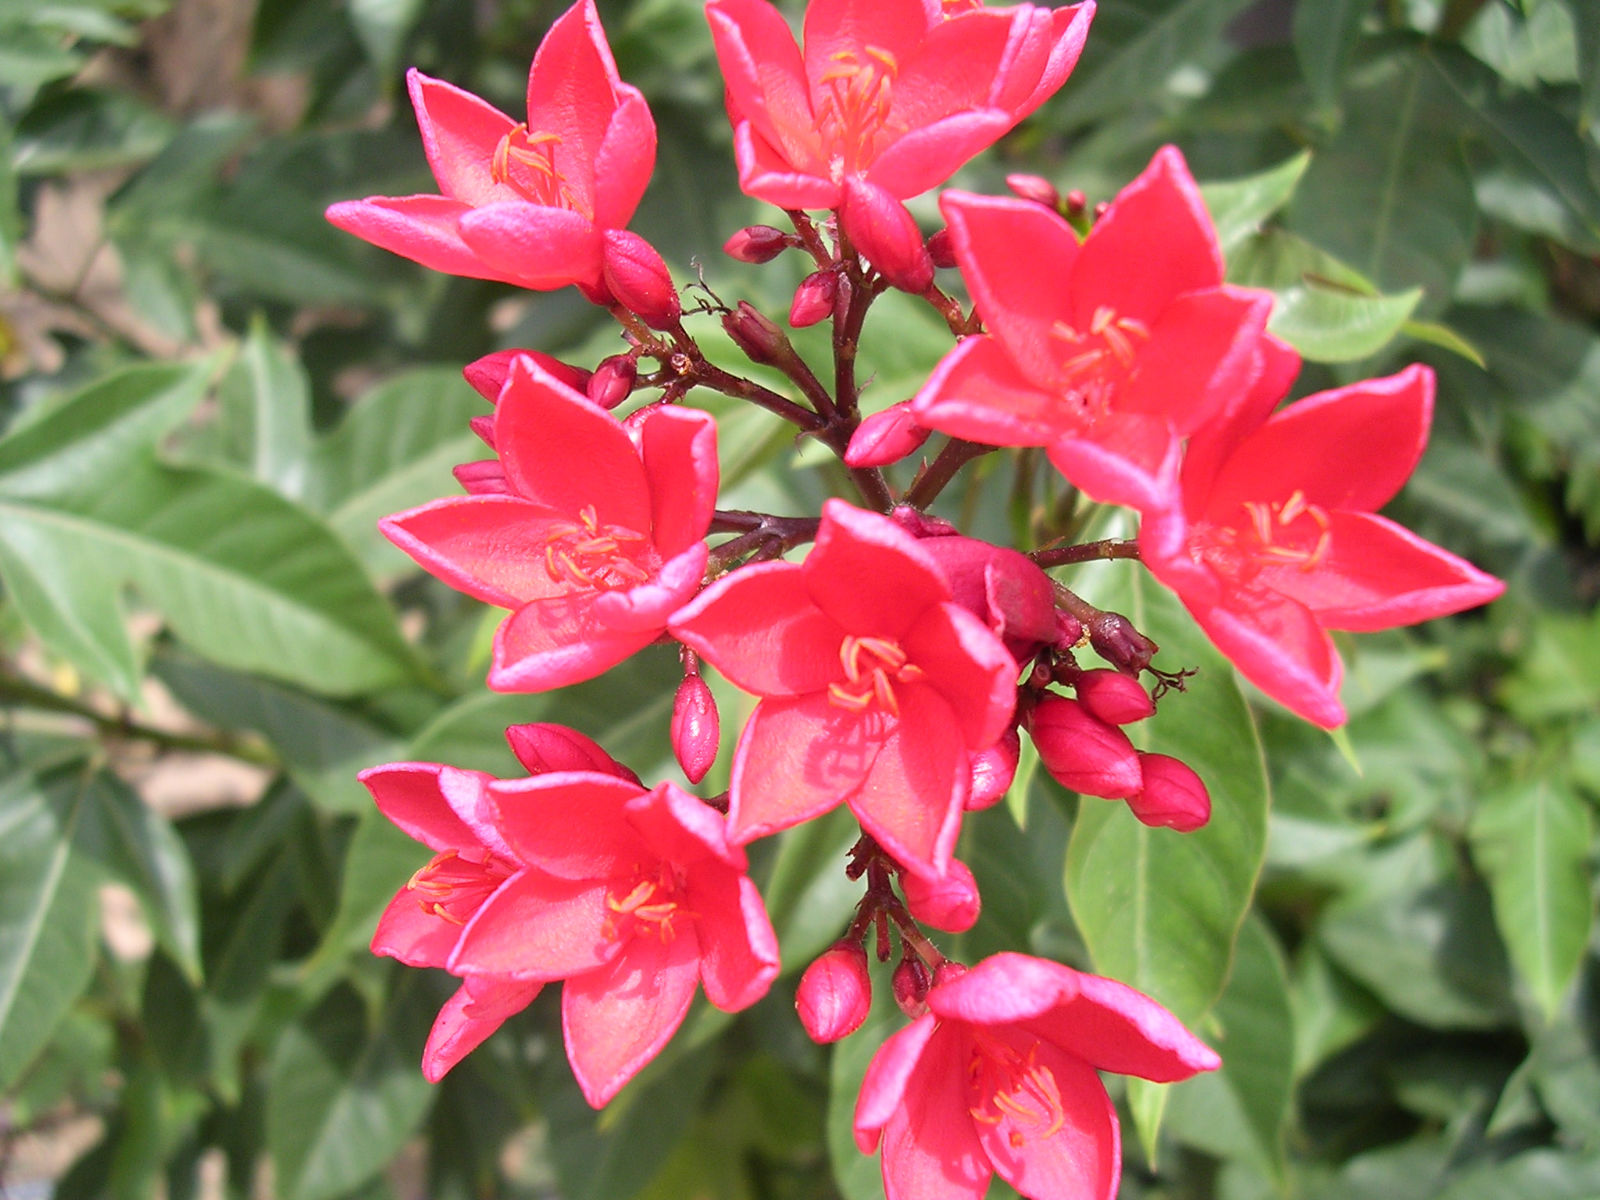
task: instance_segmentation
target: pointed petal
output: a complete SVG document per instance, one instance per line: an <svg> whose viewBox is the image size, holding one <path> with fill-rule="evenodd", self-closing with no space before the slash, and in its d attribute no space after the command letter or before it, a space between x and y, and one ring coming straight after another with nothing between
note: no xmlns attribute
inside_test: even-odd
<svg viewBox="0 0 1600 1200"><path fill-rule="evenodd" d="M868 46L902 64L910 60L930 25L922 0L812 0L807 7L804 20L804 60L812 97L827 95L823 76L841 62L862 61Z"/></svg>
<svg viewBox="0 0 1600 1200"><path fill-rule="evenodd" d="M767 993L780 968L779 947L759 892L747 876L725 872L705 872L691 882L690 901L698 915L696 922L701 955L701 977L709 1002L725 1012L737 1012L757 1002Z"/></svg>
<svg viewBox="0 0 1600 1200"><path fill-rule="evenodd" d="M462 927L423 909L415 892L406 886L400 890L390 902L381 916L369 947L373 954L391 957L413 967L444 967L460 938Z"/></svg>
<svg viewBox="0 0 1600 1200"><path fill-rule="evenodd" d="M593 1L579 0L554 22L541 43L531 64L527 89L528 128L531 134L555 134L559 139L554 152L555 167L580 198L582 205L592 212L595 163L619 99L617 93L620 80Z"/></svg>
<svg viewBox="0 0 1600 1200"><path fill-rule="evenodd" d="M920 425L969 440L1001 446L1040 446L1049 444L1060 433L1062 399L1055 391L1042 389L1021 373L1013 359L996 338L986 335L966 337L940 362L913 402L913 414Z"/></svg>
<svg viewBox="0 0 1600 1200"><path fill-rule="evenodd" d="M863 1154L875 1152L884 1128L904 1104L907 1088L919 1062L939 1026L933 1017L925 1015L886 1039L876 1051L867 1068L858 1097L853 1120L856 1143Z"/></svg>
<svg viewBox="0 0 1600 1200"><path fill-rule="evenodd" d="M1093 0L1045 12L1035 8L1026 22L1020 15L1015 18L1012 40L1005 63L997 77L991 103L1015 114L1018 119L1028 116L1058 91L1076 65L1083 49L1095 11ZM1042 65L1037 62L1041 50L1045 51L1045 60Z"/></svg>
<svg viewBox="0 0 1600 1200"><path fill-rule="evenodd" d="M326 218L331 224L386 250L445 274L506 282L518 282L518 277L485 261L466 241L460 226L462 217L477 211L460 201L444 196L418 195L403 197L372 196L362 200L337 202L326 210Z"/></svg>
<svg viewBox="0 0 1600 1200"><path fill-rule="evenodd" d="M1219 471L1241 442L1260 427L1289 392L1301 366L1300 356L1287 344L1269 333L1256 340L1254 354L1258 361L1252 383L1226 412L1195 431L1187 446L1182 472L1184 509L1192 516L1201 513Z"/></svg>
<svg viewBox="0 0 1600 1200"><path fill-rule="evenodd" d="M623 633L649 633L652 637L666 630L670 618L699 591L710 549L704 544L690 545L683 553L665 563L654 579L638 586L601 593L594 600L593 616L599 625Z"/></svg>
<svg viewBox="0 0 1600 1200"><path fill-rule="evenodd" d="M626 820L642 841L659 858L671 861L697 878L700 874L733 877L744 872L749 864L743 849L729 842L725 817L699 798L665 781L652 789L630 799L624 809Z"/></svg>
<svg viewBox="0 0 1600 1200"><path fill-rule="evenodd" d="M565 580L553 579L546 567L544 550L561 519L549 509L512 495L483 494L443 499L380 520L379 527L386 537L429 572L459 591L491 605L513 609L530 600L561 595L572 588Z"/></svg>
<svg viewBox="0 0 1600 1200"><path fill-rule="evenodd" d="M638 777L628 768L619 763L594 741L576 730L554 723L537 722L510 726L505 731L512 752L530 775L577 771L607 773L639 785Z"/></svg>
<svg viewBox="0 0 1600 1200"><path fill-rule="evenodd" d="M825 167L795 166L748 121L741 120L734 127L734 147L741 188L746 194L784 208L809 209L837 208L842 200L842 190L825 173Z"/></svg>
<svg viewBox="0 0 1600 1200"><path fill-rule="evenodd" d="M705 537L715 508L719 479L715 420L710 414L676 406L654 408L638 428L639 449L650 493L652 541L662 558L671 558Z"/></svg>
<svg viewBox="0 0 1600 1200"><path fill-rule="evenodd" d="M379 810L407 835L435 851L504 848L489 822L481 798L491 777L483 773L430 763L391 763L362 770L356 778L370 791Z"/></svg>
<svg viewBox="0 0 1600 1200"><path fill-rule="evenodd" d="M1199 1072L1213 1070L1222 1064L1220 1058L1160 1004L1127 985L1101 976L1077 973L1075 992L1039 1017L1024 1021L1024 1028L1070 1055L1099 1070L1132 1075L1163 1083L1187 1079Z"/></svg>
<svg viewBox="0 0 1600 1200"><path fill-rule="evenodd" d="M617 776L587 771L565 771L509 781L496 781L490 789L502 834L519 859L549 875L572 881L607 879L639 857L644 847L640 838L623 816L627 802L645 793L640 786Z"/></svg>
<svg viewBox="0 0 1600 1200"><path fill-rule="evenodd" d="M594 608L595 592L586 591L534 600L515 611L496 631L487 683L492 690L511 692L546 691L595 678L653 642L656 632L620 630L599 624Z"/></svg>
<svg viewBox="0 0 1600 1200"><path fill-rule="evenodd" d="M871 723L831 703L825 691L793 698L765 699L756 706L738 742L732 770L729 837L740 846L831 810L858 786L866 775L878 750L882 735Z"/></svg>
<svg viewBox="0 0 1600 1200"><path fill-rule="evenodd" d="M1151 339L1139 350L1136 370L1119 392L1116 403L1118 411L1163 416L1179 435L1190 434L1213 420L1250 389L1261 364L1257 346L1272 310L1273 294L1258 290L1225 287L1185 294L1169 305L1151 329Z"/></svg>
<svg viewBox="0 0 1600 1200"><path fill-rule="evenodd" d="M428 162L443 194L471 206L520 198L514 189L493 180L490 166L500 141L517 123L479 97L414 69L407 72L407 86L416 113Z"/></svg>
<svg viewBox="0 0 1600 1200"><path fill-rule="evenodd" d="M890 126L917 130L958 112L1001 106L991 102L1011 41L1017 15L1025 9L974 10L937 22L909 58L900 63L891 95ZM1008 126L1014 121L1009 112L1003 114Z"/></svg>
<svg viewBox="0 0 1600 1200"><path fill-rule="evenodd" d="M998 637L976 615L952 603L928 608L902 642L910 660L926 673L925 683L945 701L957 723L963 746L976 752L993 744L1010 724L1015 705L1018 667Z"/></svg>
<svg viewBox="0 0 1600 1200"><path fill-rule="evenodd" d="M971 1117L965 1087L970 1050L966 1039L955 1030L941 1030L931 1039L905 1091L904 1106L891 1117L884 1130L881 1164L886 1200L982 1200L993 1172Z"/></svg>
<svg viewBox="0 0 1600 1200"><path fill-rule="evenodd" d="M456 1065L498 1029L505 1020L526 1008L538 994L543 985L469 977L444 1005L434 1021L422 1058L422 1074L431 1083L437 1083Z"/></svg>
<svg viewBox="0 0 1600 1200"><path fill-rule="evenodd" d="M812 600L848 633L897 639L930 607L951 600L951 590L938 566L918 546L916 540L885 516L857 509L838 499L827 500L814 547L803 564L803 582Z"/></svg>
<svg viewBox="0 0 1600 1200"><path fill-rule="evenodd" d="M1057 469L1090 497L1102 503L1122 504L1147 512L1172 508L1179 500L1178 476L1182 457L1181 443L1165 419L1137 414L1112 413L1100 419L1091 430L1080 436L1064 436L1049 445L1048 456Z"/></svg>
<svg viewBox="0 0 1600 1200"><path fill-rule="evenodd" d="M929 1009L938 1018L976 1025L995 1026L1011 1024L1043 1015L1074 997L1085 974L1049 960L1014 952L1003 952L989 956L955 978L940 982L928 992Z"/></svg>
<svg viewBox="0 0 1600 1200"><path fill-rule="evenodd" d="M479 277L501 279L534 290L552 290L574 284L597 289L602 277L601 236L593 222L577 212L523 202L504 202L468 210L459 217L460 238L481 263L505 264L495 273Z"/></svg>
<svg viewBox="0 0 1600 1200"><path fill-rule="evenodd" d="M603 883L563 880L529 869L510 878L484 904L462 930L459 942L446 967L455 974L487 974L523 982L549 981L596 970L617 953L612 931L614 914L607 906L607 889Z"/></svg>
<svg viewBox="0 0 1600 1200"><path fill-rule="evenodd" d="M647 103L637 90L624 83L617 88L621 102L612 117L594 160L594 221L601 228L623 228L630 221L648 185L655 164L657 144L656 128Z"/></svg>
<svg viewBox="0 0 1600 1200"><path fill-rule="evenodd" d="M972 111L958 112L917 128L899 138L881 152L865 173L868 181L899 199L916 196L947 181L961 166L1000 139L1016 123L1010 114L996 108L982 108Z"/></svg>
<svg viewBox="0 0 1600 1200"><path fill-rule="evenodd" d="M1343 724L1347 716L1338 696L1342 665L1330 639L1310 612L1300 603L1275 593L1234 591L1226 594L1216 607L1191 610L1214 643L1255 686L1304 718L1327 729Z"/></svg>
<svg viewBox="0 0 1600 1200"><path fill-rule="evenodd" d="M963 747L961 731L943 698L924 685L903 685L897 690L901 713L898 723L883 737L868 773L847 801L865 829L897 860L921 874L942 876L953 852L971 779L970 763Z"/></svg>
<svg viewBox="0 0 1600 1200"><path fill-rule="evenodd" d="M699 953L693 926L682 926L679 935L665 943L649 935L634 937L608 967L566 980L562 998L563 1031L569 1060L580 1089L592 1107L602 1108L629 1080L661 1051L681 1024L694 997L698 978Z"/></svg>
<svg viewBox="0 0 1600 1200"><path fill-rule="evenodd" d="M764 0L715 0L706 7L720 68L726 83L730 118L736 127L745 122L772 150L774 161L784 161L816 177L826 177L801 53L783 16Z"/></svg>

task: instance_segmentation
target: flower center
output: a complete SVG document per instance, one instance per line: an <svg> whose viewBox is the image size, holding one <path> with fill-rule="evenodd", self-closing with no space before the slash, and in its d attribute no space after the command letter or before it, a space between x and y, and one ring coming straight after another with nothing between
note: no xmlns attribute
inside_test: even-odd
<svg viewBox="0 0 1600 1200"><path fill-rule="evenodd" d="M904 650L892 639L847 635L840 644L840 657L847 679L830 684L828 691L830 703L859 714L875 706L899 717L899 703L893 684L914 682L923 678L923 670L910 662Z"/></svg>
<svg viewBox="0 0 1600 1200"><path fill-rule="evenodd" d="M522 123L506 133L497 145L490 163L491 178L497 183L508 185L531 202L544 206L570 210L592 220L592 211L581 195L572 188L556 165L556 151L562 139L557 134L531 131Z"/></svg>
<svg viewBox="0 0 1600 1200"><path fill-rule="evenodd" d="M1066 1119L1060 1090L1050 1069L1037 1061L1038 1041L1032 1042L1024 1054L1005 1041L974 1030L972 1055L968 1065L968 1111L974 1120L991 1126L1009 1121L1008 1139L1013 1149L1021 1149L1028 1141L1049 1138L1061 1129Z"/></svg>
<svg viewBox="0 0 1600 1200"><path fill-rule="evenodd" d="M1245 520L1232 525L1203 524L1196 529L1192 548L1197 557L1225 576L1247 582L1267 568L1295 567L1306 573L1318 567L1327 555L1331 539L1331 524L1325 509L1307 502L1302 490L1297 489L1284 501L1242 501Z"/></svg>
<svg viewBox="0 0 1600 1200"><path fill-rule="evenodd" d="M609 939L645 933L656 937L664 944L673 942L677 935L676 921L693 920L697 914L683 905L684 881L665 863L659 863L651 870L635 866L634 880L631 885L619 885L607 895L606 904L609 913L602 932Z"/></svg>
<svg viewBox="0 0 1600 1200"><path fill-rule="evenodd" d="M1080 330L1060 320L1053 325L1050 336L1060 347L1058 381L1069 415L1076 415L1084 428L1090 428L1110 410L1115 394L1133 372L1140 344L1150 339L1150 331L1145 324L1133 318L1118 316L1110 307L1102 306L1096 309L1087 330Z"/></svg>
<svg viewBox="0 0 1600 1200"><path fill-rule="evenodd" d="M547 532L544 550L544 570L552 582L601 591L634 586L649 580L653 574L637 561L649 550L645 535L614 525L601 525L593 504L581 509L577 520L554 523Z"/></svg>
<svg viewBox="0 0 1600 1200"><path fill-rule="evenodd" d="M834 53L819 80L823 93L816 114L824 148L837 178L873 160L880 135L888 129L893 81L898 71L898 62L892 52L868 45L859 51L848 49Z"/></svg>
<svg viewBox="0 0 1600 1200"><path fill-rule="evenodd" d="M506 878L512 874L512 870L487 852L446 850L438 854L408 880L407 889L415 892L422 911L456 925L464 925Z"/></svg>

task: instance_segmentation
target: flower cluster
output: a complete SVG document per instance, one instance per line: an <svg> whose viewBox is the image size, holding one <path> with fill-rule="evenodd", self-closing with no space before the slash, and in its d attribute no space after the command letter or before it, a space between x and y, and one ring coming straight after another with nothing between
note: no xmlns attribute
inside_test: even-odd
<svg viewBox="0 0 1600 1200"><path fill-rule="evenodd" d="M994 1173L1038 1200L1112 1197L1120 1166L1118 1123L1097 1071L1174 1082L1219 1062L1158 1003L1114 981L1022 954L1002 953L967 968L944 957L923 930L964 931L980 916L978 882L954 853L964 821L1009 790L1025 732L1047 772L1076 793L1125 802L1133 818L1181 837L1210 819L1207 784L1178 758L1141 751L1128 734L1186 674L1152 667L1157 647L1124 616L1095 608L1047 571L1092 558L1138 559L1252 682L1310 722L1338 725L1340 664L1327 630L1374 630L1458 611L1496 596L1499 582L1376 514L1412 471L1428 433L1434 380L1421 366L1280 406L1300 368L1295 352L1266 332L1272 295L1227 285L1215 231L1181 154L1172 147L1095 213L1026 178L1005 198L946 190L937 201L947 226L927 239L902 202L938 186L1057 91L1078 59L1095 6L985 8L980 0L811 0L801 44L767 0L708 0L743 190L786 211L793 231L753 225L728 239L727 253L752 264L799 252L810 260L788 316L793 327L833 320L834 370L826 387L776 322L745 302L683 301L660 254L627 226L651 175L656 132L642 95L620 80L591 0L579 0L552 28L531 66L524 124L444 82L412 73L411 95L440 194L337 203L328 216L341 227L437 270L545 290L571 285L616 317L628 348L588 371L532 350L501 351L465 369L494 410L473 423L494 457L457 468L465 493L386 518L382 530L429 573L507 614L494 640L490 687L538 692L592 679L653 643L676 644L683 667L670 733L686 778L697 785L717 761L721 722L703 664L757 700L734 745L727 791L702 799L667 781L650 788L581 733L555 725L516 725L506 732L529 777L510 781L428 762L377 766L361 776L384 814L434 853L384 912L372 949L462 980L435 1023L423 1070L436 1080L549 983L561 980L565 1048L584 1096L602 1106L665 1046L702 985L712 1005L735 1012L761 999L779 972L778 945L743 848L844 805L862 827L846 873L865 884L854 921L800 979L796 1008L816 1041L848 1037L868 1015L874 949L911 1024L882 1044L864 1081L854 1125L863 1151L879 1147L889 1197L980 1197ZM965 463L1003 447L1035 447L1086 498L1137 512L1139 540L1017 549L972 537L926 510ZM720 510L716 421L685 401L699 387L759 405L836 452L856 490L808 516ZM911 400L864 418L853 366L868 307L890 287L921 297L948 322L956 343ZM709 360L685 321L713 313L744 355L789 379L788 395ZM902 488L886 473L936 432L947 440ZM969 311L935 280L953 267L972 299Z"/></svg>

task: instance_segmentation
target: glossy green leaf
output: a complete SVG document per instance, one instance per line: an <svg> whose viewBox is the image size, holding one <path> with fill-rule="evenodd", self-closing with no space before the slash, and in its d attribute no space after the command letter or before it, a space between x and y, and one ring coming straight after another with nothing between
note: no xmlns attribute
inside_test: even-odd
<svg viewBox="0 0 1600 1200"><path fill-rule="evenodd" d="M292 499L301 497L306 487L307 458L310 447L310 385L303 368L287 349L274 339L263 317L256 317L234 363L220 385L217 402L225 459L241 467L248 475Z"/></svg>
<svg viewBox="0 0 1600 1200"><path fill-rule="evenodd" d="M1325 0L1319 3L1297 4L1294 11L1292 33L1295 54L1316 104L1328 107L1337 101L1344 72L1360 34L1361 25L1373 6L1373 0Z"/></svg>
<svg viewBox="0 0 1600 1200"><path fill-rule="evenodd" d="M20 771L0 783L0 1088L9 1089L41 1049L91 978L98 913L96 902L97 873L78 851L76 841L90 798L93 775L81 762L41 774Z"/></svg>
<svg viewBox="0 0 1600 1200"><path fill-rule="evenodd" d="M173 126L165 116L128 94L72 89L34 107L16 127L13 154L14 169L21 176L38 176L125 166L153 158L174 134Z"/></svg>
<svg viewBox="0 0 1600 1200"><path fill-rule="evenodd" d="M1520 12L1501 5L1484 5L1461 40L1475 56L1492 66L1502 79L1526 89L1536 89L1541 84L1568 84L1578 81L1577 49L1573 16L1560 0L1537 0L1520 6Z"/></svg>
<svg viewBox="0 0 1600 1200"><path fill-rule="evenodd" d="M856 903L861 899L861 883L847 879L841 867L861 833L854 816L841 806L824 817L784 833L769 874L761 883L762 895L778 938L785 973L801 969L844 932Z"/></svg>
<svg viewBox="0 0 1600 1200"><path fill-rule="evenodd" d="M1566 0L1574 25L1576 60L1582 92L1582 115L1591 132L1600 124L1600 10L1585 0Z"/></svg>
<svg viewBox="0 0 1600 1200"><path fill-rule="evenodd" d="M23 223L19 203L18 181L12 165L12 135L10 123L0 119L0 286L8 288L14 286L16 278L16 251L23 235Z"/></svg>
<svg viewBox="0 0 1600 1200"><path fill-rule="evenodd" d="M1438 1194L1438 1200L1553 1200L1589 1200L1600 1192L1600 1156L1569 1153L1556 1150L1532 1150L1495 1165L1487 1165L1464 1173Z"/></svg>
<svg viewBox="0 0 1600 1200"><path fill-rule="evenodd" d="M1416 320L1405 321L1401 329L1404 336L1448 350L1464 358L1480 368L1487 368L1487 363L1481 351L1458 332L1442 322Z"/></svg>
<svg viewBox="0 0 1600 1200"><path fill-rule="evenodd" d="M1271 169L1239 179L1203 184L1201 192L1216 229L1219 242L1226 260L1247 240L1260 232L1262 224L1281 210L1288 204L1311 161L1310 151L1303 151Z"/></svg>
<svg viewBox="0 0 1600 1200"><path fill-rule="evenodd" d="M1476 861L1487 876L1498 926L1520 975L1528 982L1547 1020L1553 1016L1582 959L1592 922L1591 878L1588 863L1593 826L1589 806L1558 778L1531 779L1487 796L1474 817L1470 831Z"/></svg>

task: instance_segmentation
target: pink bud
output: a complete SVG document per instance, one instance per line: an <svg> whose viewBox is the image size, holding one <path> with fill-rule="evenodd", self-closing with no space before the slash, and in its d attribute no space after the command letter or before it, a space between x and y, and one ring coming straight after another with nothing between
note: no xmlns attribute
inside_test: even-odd
<svg viewBox="0 0 1600 1200"><path fill-rule="evenodd" d="M833 314L839 291L839 278L833 270L821 270L806 276L796 288L789 315L789 323L796 328L804 328L816 324Z"/></svg>
<svg viewBox="0 0 1600 1200"><path fill-rule="evenodd" d="M787 339L777 325L747 302L741 300L734 311L723 314L722 321L724 329L745 354L755 363L770 363L784 353L788 346Z"/></svg>
<svg viewBox="0 0 1600 1200"><path fill-rule="evenodd" d="M1077 617L1064 611L1058 611L1056 615L1056 637L1052 644L1062 650L1069 650L1078 644L1083 635L1083 626Z"/></svg>
<svg viewBox="0 0 1600 1200"><path fill-rule="evenodd" d="M1155 705L1148 692L1136 677L1107 669L1083 671L1073 682L1077 699L1093 715L1110 724L1120 726L1146 719L1156 712Z"/></svg>
<svg viewBox="0 0 1600 1200"><path fill-rule="evenodd" d="M922 548L938 562L952 589L954 602L978 616L1004 641L1012 656L1021 662L1031 659L1038 649L1055 641L1057 631L1053 583L1034 562L1019 552L975 538L955 537L930 541Z"/></svg>
<svg viewBox="0 0 1600 1200"><path fill-rule="evenodd" d="M737 231L724 245L725 253L737 260L755 265L771 261L793 244L793 237L774 227L763 225L754 225Z"/></svg>
<svg viewBox="0 0 1600 1200"><path fill-rule="evenodd" d="M506 734L511 749L523 766L532 775L571 771L593 771L611 775L637 783L641 783L635 773L615 760L591 739L571 728L552 723L531 723L507 727Z"/></svg>
<svg viewBox="0 0 1600 1200"><path fill-rule="evenodd" d="M1144 752L1140 756L1144 790L1128 798L1129 807L1138 820L1149 826L1171 828L1180 832L1189 832L1204 826L1209 819L1211 808L1209 793L1203 781L1188 765L1172 756Z"/></svg>
<svg viewBox="0 0 1600 1200"><path fill-rule="evenodd" d="M1080 190L1075 189L1070 191L1065 198L1065 215L1072 218L1080 217L1087 211L1088 201L1085 193Z"/></svg>
<svg viewBox="0 0 1600 1200"><path fill-rule="evenodd" d="M846 450L845 461L848 466L856 468L885 466L900 460L915 452L927 439L932 431L916 423L911 413L911 401L903 401L864 419L853 435Z"/></svg>
<svg viewBox="0 0 1600 1200"><path fill-rule="evenodd" d="M603 232L603 273L605 284L617 302L655 329L669 329L676 325L681 315L680 301L667 267L658 252L642 237L628 230L608 229Z"/></svg>
<svg viewBox="0 0 1600 1200"><path fill-rule="evenodd" d="M1124 798L1138 793L1143 785L1138 755L1125 733L1089 714L1078 702L1051 693L1038 703L1030 717L1029 730L1045 769L1062 785L1081 794L1106 798Z"/></svg>
<svg viewBox="0 0 1600 1200"><path fill-rule="evenodd" d="M927 242L927 249L931 260L936 268L943 269L955 268L958 264L952 236L946 227L939 230L930 236Z"/></svg>
<svg viewBox="0 0 1600 1200"><path fill-rule="evenodd" d="M631 354L617 354L604 359L599 365L589 381L586 390L589 399L599 406L608 410L614 408L631 394L637 377L637 359Z"/></svg>
<svg viewBox="0 0 1600 1200"><path fill-rule="evenodd" d="M943 877L938 879L926 878L907 871L900 874L901 886L908 909L918 922L949 933L963 933L976 923L981 909L981 902L976 882L969 868L958 860L952 858Z"/></svg>
<svg viewBox="0 0 1600 1200"><path fill-rule="evenodd" d="M495 449L494 432L494 420L492 416L484 415L470 417L468 422L470 430L491 449Z"/></svg>
<svg viewBox="0 0 1600 1200"><path fill-rule="evenodd" d="M909 505L901 504L891 510L890 517L895 523L914 537L920 539L959 536L959 530L955 525L943 518L925 513Z"/></svg>
<svg viewBox="0 0 1600 1200"><path fill-rule="evenodd" d="M914 1020L927 1012L926 996L931 983L930 974L927 967L918 959L907 957L898 962L891 978L893 996L904 1015Z"/></svg>
<svg viewBox="0 0 1600 1200"><path fill-rule="evenodd" d="M670 725L670 738L678 763L691 783L699 783L709 770L717 755L720 732L719 713L711 690L699 675L685 675L676 693Z"/></svg>
<svg viewBox="0 0 1600 1200"><path fill-rule="evenodd" d="M849 1035L861 1026L869 1012L871 1004L871 984L866 953L860 943L840 941L814 961L803 974L796 991L796 1007L801 1023L812 1040L820 1044L835 1042Z"/></svg>
<svg viewBox="0 0 1600 1200"><path fill-rule="evenodd" d="M1061 199L1057 188L1049 181L1038 175L1020 173L1007 175L1005 181L1010 191L1019 198L1037 203L1054 210L1059 210Z"/></svg>
<svg viewBox="0 0 1600 1200"><path fill-rule="evenodd" d="M457 465L453 470L453 474L464 490L473 495L494 494L511 494L511 489L506 479L503 467L498 458Z"/></svg>
<svg viewBox="0 0 1600 1200"><path fill-rule="evenodd" d="M1146 668L1159 647L1151 640L1138 631L1126 617L1114 612L1101 612L1089 621L1089 631L1091 644L1099 655L1119 670L1131 675L1136 675Z"/></svg>
<svg viewBox="0 0 1600 1200"><path fill-rule="evenodd" d="M998 802L1012 786L1020 755L1020 735L1014 727L1007 731L993 746L970 756L972 779L970 792L965 806L969 811L986 808Z"/></svg>
<svg viewBox="0 0 1600 1200"><path fill-rule="evenodd" d="M933 281L933 264L914 219L902 203L888 192L855 176L847 176L839 216L845 232L854 246L892 286L916 294L924 292Z"/></svg>
<svg viewBox="0 0 1600 1200"><path fill-rule="evenodd" d="M566 385L580 391L584 389L590 374L587 370L564 363L543 352L527 349L508 349L498 351L474 361L463 368L463 374L469 384L490 403L496 403L509 375L511 362L520 355L534 360L540 367Z"/></svg>

